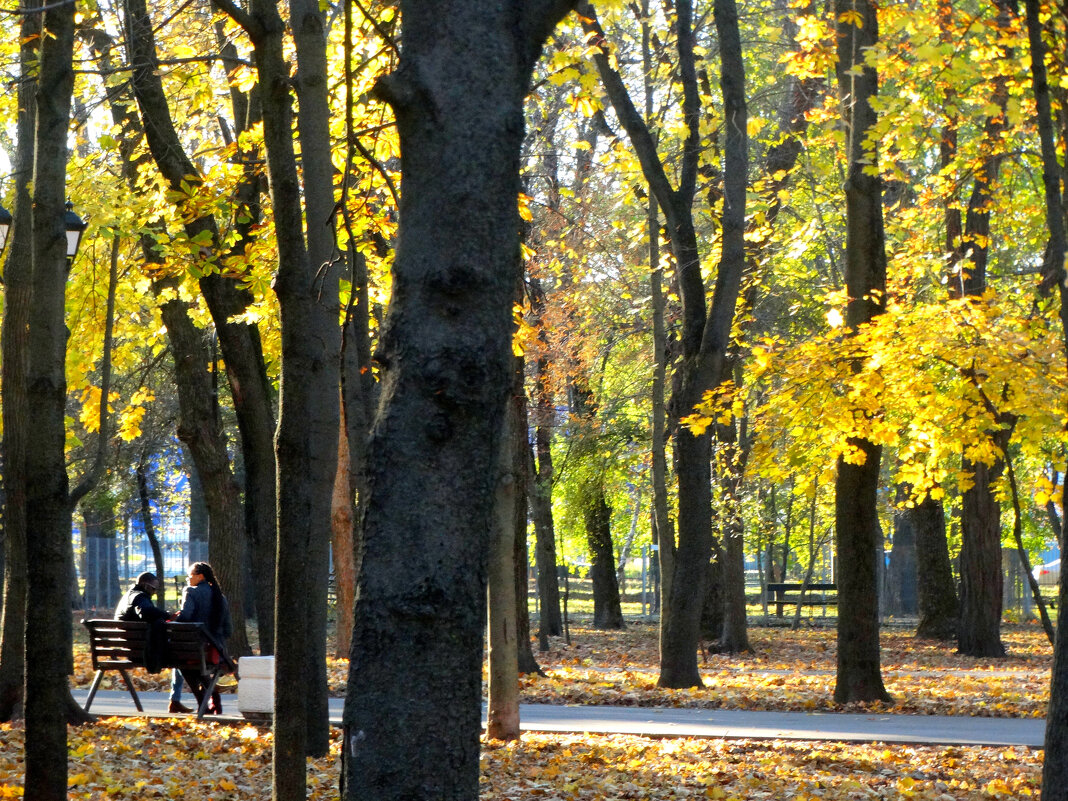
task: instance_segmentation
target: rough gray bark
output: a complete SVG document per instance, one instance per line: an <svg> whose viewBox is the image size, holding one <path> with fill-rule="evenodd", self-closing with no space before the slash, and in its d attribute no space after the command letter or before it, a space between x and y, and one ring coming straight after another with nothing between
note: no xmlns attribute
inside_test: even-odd
<svg viewBox="0 0 1068 801"><path fill-rule="evenodd" d="M852 331L882 311L886 282L886 261L882 211L882 194L878 177L866 173L864 168L878 157L865 146L865 136L877 119L871 102L879 91L876 71L864 63L865 51L879 42L875 7L865 0L848 3L835 5L838 37L838 78L843 118L846 128L848 169L845 187L847 240L846 245L847 323ZM834 698L837 703L889 700L880 675L877 558L881 552L882 534L878 519L877 504L881 446L855 436L848 441L863 462L857 464L840 457L837 464L835 513L838 575L839 608L850 612L838 616L837 672ZM859 24L838 15L845 7L861 15Z"/></svg>
<svg viewBox="0 0 1068 801"><path fill-rule="evenodd" d="M981 465L962 459L962 469L973 474L974 485L963 494L961 511L962 539L960 558L960 617L957 635L959 653L972 656L1003 657L1006 652L1000 637L1003 582L1001 563L1001 505L993 490L1004 469L1004 460L999 458L993 466ZM1008 443L1008 432L998 431L993 434L997 447L1004 448Z"/></svg>
<svg viewBox="0 0 1068 801"><path fill-rule="evenodd" d="M534 655L530 637L529 586L528 517L531 476L530 466L528 403L525 391L525 362L523 356L516 356L512 390L510 402L516 407L514 413L518 422L510 430L512 442L512 471L517 480L516 501L513 505L514 549L513 565L516 602L516 629L518 670L520 674L533 674L544 675Z"/></svg>
<svg viewBox="0 0 1068 801"><path fill-rule="evenodd" d="M955 582L949 557L944 507L940 501L928 497L913 507L903 511L915 532L917 567L917 595L919 622L916 633L916 637L944 640L955 639L959 610Z"/></svg>
<svg viewBox="0 0 1068 801"><path fill-rule="evenodd" d="M0 649L0 720L7 721L22 714L25 675L26 545L26 492L25 459L29 431L28 418L27 377L29 354L28 334L32 285L32 199L29 189L32 177L36 110L36 88L32 80L21 80L18 85L17 143L13 167L14 189L13 225L7 241L7 257L4 269L4 311L0 341L2 349L2 396L5 503L4 511L5 563L2 634ZM20 59L23 74L28 76L29 65L36 61L41 21L40 15L28 14L22 16Z"/></svg>
<svg viewBox="0 0 1068 801"><path fill-rule="evenodd" d="M519 266L518 167L523 135L523 101L543 42L570 4L553 0L508 0L494 5L458 0L442 6L401 0L403 52L397 71L379 84L377 92L394 108L401 142L402 190L392 301L378 357L384 373L383 396L371 441L368 500L363 521L363 557L344 722L345 799L474 799L478 795L482 633L485 609L487 532L490 526L501 424L512 371L511 312ZM420 655L433 651L437 669L428 675ZM435 735L412 742L411 731L432 731Z"/></svg>
<svg viewBox="0 0 1068 801"><path fill-rule="evenodd" d="M32 237L32 291L29 316L28 419L29 431L25 459L28 595L34 601L26 605L25 764L25 798L29 801L63 801L67 796L67 702L70 697L67 675L72 660L71 601L71 509L65 459L66 348L65 291L68 269L65 226L67 140L73 85L74 4L60 4L44 12L44 28L50 33L42 41L37 85L37 113L33 174Z"/></svg>
<svg viewBox="0 0 1068 801"><path fill-rule="evenodd" d="M1046 69L1046 52L1038 0L1025 0L1026 19L1031 58L1032 85L1036 103L1036 113L1041 145L1043 181L1049 239L1043 265L1043 287L1047 292L1058 287L1063 340L1068 357L1068 288L1065 284L1064 264L1068 243L1065 227L1065 210L1050 100L1050 90ZM1058 616L1051 679L1050 701L1046 716L1045 753L1042 778L1043 798L1047 801L1063 801L1068 798L1068 615L1062 614L1068 599L1068 576L1062 569L1058 591ZM1062 510L1068 508L1068 481L1063 481ZM1063 525L1060 534L1060 546L1063 554L1067 543Z"/></svg>

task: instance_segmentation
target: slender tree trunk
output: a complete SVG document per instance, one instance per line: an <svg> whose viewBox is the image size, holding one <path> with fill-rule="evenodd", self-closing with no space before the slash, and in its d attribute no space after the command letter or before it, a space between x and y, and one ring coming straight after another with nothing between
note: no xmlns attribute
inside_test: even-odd
<svg viewBox="0 0 1068 801"><path fill-rule="evenodd" d="M528 516L531 479L530 465L528 403L525 391L525 363L523 357L516 356L511 399L517 423L511 427L513 474L516 478L516 498L513 504L514 550L513 562L516 605L516 629L518 670L520 674L535 674L544 675L535 657L531 643L529 605L529 589Z"/></svg>
<svg viewBox="0 0 1068 801"><path fill-rule="evenodd" d="M517 484L514 466L512 432L519 424L513 400L508 398L504 428L501 436L488 567L488 692L486 734L489 739L514 740L520 737L518 681L518 655L515 625L517 620L515 584L515 507L518 502Z"/></svg>
<svg viewBox="0 0 1068 801"><path fill-rule="evenodd" d="M510 1L495 5L456 0L448 9L449 26L441 28L442 8L401 0L404 49L397 72L379 82L378 94L394 106L401 145L403 185L391 307L380 350L384 374L383 398L371 443L369 495L363 522L363 555L345 718L345 799L472 799L478 796L482 632L485 618L487 534L491 523L502 419L512 374L511 315L519 264L518 171L523 134L523 100L544 39L570 6L553 0ZM429 678L419 656L433 652L437 668ZM435 732L413 745L411 731Z"/></svg>
<svg viewBox="0 0 1068 801"><path fill-rule="evenodd" d="M744 533L742 510L741 486L744 479L746 455L745 430L741 420L718 427L720 446L723 452L721 477L723 513L721 517L724 601L723 627L718 649L729 654L752 651L748 638L745 584ZM736 426L742 426L743 431L740 444Z"/></svg>
<svg viewBox="0 0 1068 801"><path fill-rule="evenodd" d="M683 360L677 374L673 399L674 418L681 418L699 402L704 391L718 385L724 376L724 361L745 261L744 227L747 157L744 70L735 4L730 0L720 0L714 4L714 16L721 43L721 84L727 121L724 177L723 248L711 305L707 304L692 213L701 144L700 127L701 108L694 51L693 10L691 2L676 3L679 69L683 91L683 114L689 129L679 170L679 189L671 187L651 133L630 98L622 78L612 66L603 46L594 51L594 60L616 114L628 134L651 190L666 215L668 235L675 255L683 313L680 338ZM679 484L679 541L666 616L662 612L660 685L670 687L700 686L697 660L701 610L711 549L711 504L708 435L694 436L686 427L676 426L674 453ZM599 42L604 36L591 5L581 4L586 32Z"/></svg>
<svg viewBox="0 0 1068 801"><path fill-rule="evenodd" d="M541 638L563 635L556 548L556 537L552 507L552 490L555 478L551 447L556 412L550 387L549 364L547 357L538 357L534 381L534 394L536 399L534 457L532 463L533 480L531 485L530 500L536 540L536 563L538 575L538 594L540 606L539 627ZM539 319L544 315L545 294L540 282L532 277L529 281L532 308ZM544 325L539 325L539 336L545 341Z"/></svg>
<svg viewBox="0 0 1068 801"><path fill-rule="evenodd" d="M229 647L237 654L251 653L244 624L244 583L247 552L246 523L222 434L216 419L206 375L199 363L208 357L181 300L173 299L161 308L175 354L177 379L188 390L209 395L181 395L184 430L201 477L212 520L209 556L230 600L234 631ZM230 322L250 304L252 294L238 289L235 281L210 270L200 284L214 319L225 359L246 456L245 466L253 491L251 529L261 539L257 545L264 548L261 503L272 498L271 482L265 491L264 460L273 468L270 455L265 456L254 446L269 447L272 425L269 389L257 333L252 326ZM184 184L200 182L198 171L184 151L176 133L158 69L154 33L145 0L125 0L126 39L134 69L130 85L141 112L141 126L129 126L128 136L145 138L157 167L173 189L179 190ZM213 216L197 216L184 226L190 238L206 235L213 246L208 258L219 261L218 230ZM269 601L271 582L259 573L257 602ZM272 636L270 621L260 637L270 651ZM136 173L129 173L126 180L136 181ZM273 544L273 528L267 537ZM254 559L262 569L262 558Z"/></svg>
<svg viewBox="0 0 1068 801"><path fill-rule="evenodd" d="M148 484L147 468L143 459L136 468L136 475L139 503L139 511L145 536L149 543L153 556L156 575L162 579L164 575L164 563L162 551L159 540L156 535L151 505L150 492Z"/></svg>
<svg viewBox="0 0 1068 801"><path fill-rule="evenodd" d="M348 443L346 419L346 409L342 403L338 442L338 461L334 487L332 517L332 545L336 607L336 633L335 656L339 658L347 658L351 649L351 638L353 622L353 608L355 599L356 555L354 543L354 525L355 519L350 472L352 468Z"/></svg>
<svg viewBox="0 0 1068 801"><path fill-rule="evenodd" d="M877 73L864 63L865 51L879 43L875 8L866 0L835 4L838 36L838 82L847 137L848 174L845 186L847 240L846 246L847 322L851 330L871 320L883 308L886 279L886 262L880 180L865 169L878 158L864 142L877 119L871 102L877 95ZM836 521L839 609L849 611L838 615L837 673L834 698L837 703L889 700L880 671L877 561L882 539L877 510L881 447L869 441L854 436L848 443L859 459L838 458L836 482ZM847 9L861 15L859 23L840 13Z"/></svg>
<svg viewBox="0 0 1068 801"><path fill-rule="evenodd" d="M264 144L280 261L275 286L281 310L282 385L276 447L278 499L277 591L275 613L276 634L275 735L273 792L276 799L303 799L307 790L305 756L326 753L329 738L325 672L327 563L331 504L337 464L340 370L339 277L333 245L335 204L329 130L324 19L318 4L303 1L290 3L290 25L298 58L294 76L284 54L285 27L275 0L251 0L248 13L226 0L215 2L247 31L254 48L264 112ZM300 110L297 126L301 145L301 174L297 169L293 132L294 116L289 92L295 88Z"/></svg>
<svg viewBox="0 0 1068 801"><path fill-rule="evenodd" d="M365 256L351 248L348 255L352 288L349 307L342 333L341 376L342 412L348 457L348 497L352 504L352 529L348 538L351 549L351 586L345 590L348 607L342 607L340 576L338 586L338 656L348 657L351 649L356 580L360 569L359 520L367 490L367 449L377 395L372 367L370 330L369 283ZM343 638L342 625L348 626ZM342 640L347 647L341 651ZM346 621L342 621L342 611Z"/></svg>
<svg viewBox="0 0 1068 801"><path fill-rule="evenodd" d="M616 581L613 541L611 531L611 509L607 502L603 485L599 483L593 490L593 496L585 513L585 525L588 544L592 558L591 574L594 603L594 615L593 626L597 629L620 629L624 628L618 585Z"/></svg>
<svg viewBox="0 0 1068 801"><path fill-rule="evenodd" d="M5 489L4 524L5 550L2 640L0 647L0 720L7 721L22 715L24 694L27 567L26 558L26 453L29 428L28 385L30 303L32 295L32 200L30 189L32 177L36 112L36 92L31 65L36 64L42 18L37 14L26 14L21 17L20 50L21 73L27 78L18 83L17 143L13 168L15 196L12 227L7 242L7 258L4 270L4 310L0 343L2 350L2 394L4 483Z"/></svg>
<svg viewBox="0 0 1068 801"><path fill-rule="evenodd" d="M71 509L65 459L66 350L65 289L70 266L66 256L65 219L67 142L73 82L74 4L51 7L43 17L48 36L42 41L37 90L37 115L33 177L32 238L32 297L29 317L28 416L29 430L25 461L28 584L26 613L25 758L25 798L29 801L63 801L67 796L67 728L66 703L70 696L67 674L72 665L71 596Z"/></svg>

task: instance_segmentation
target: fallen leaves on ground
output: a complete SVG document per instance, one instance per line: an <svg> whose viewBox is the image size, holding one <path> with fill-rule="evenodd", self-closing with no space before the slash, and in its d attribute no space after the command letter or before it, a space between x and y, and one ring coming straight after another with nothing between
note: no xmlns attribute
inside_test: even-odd
<svg viewBox="0 0 1068 801"><path fill-rule="evenodd" d="M522 703L687 707L781 711L883 711L897 713L1008 717L1043 717L1048 701L1052 649L1038 625L1004 625L1001 637L1010 655L1003 659L966 657L955 653L955 644L915 639L908 631L884 631L881 636L883 680L895 703L858 707L833 703L836 662L836 631L832 628L750 628L751 654L706 654L698 659L705 688L669 691L655 686L659 675L655 624L629 622L624 631L601 631L572 625L570 647L554 637L549 653L534 653L547 676L527 675L520 678ZM343 697L347 680L348 660L330 660L328 669L331 693Z"/></svg>
<svg viewBox="0 0 1068 801"><path fill-rule="evenodd" d="M629 622L625 630L608 632L572 625L570 646L553 637L550 652L535 654L546 676L527 675L521 679L521 700L525 703L687 707L784 711L861 711L853 707L833 703L836 662L836 631L832 628L749 628L752 654L703 654L698 661L706 687L683 690L658 689L657 628L653 623ZM1001 637L1010 655L1001 659L967 657L955 653L955 644L915 639L908 630L884 630L881 639L884 682L895 703L863 707L864 711L885 711L897 713L1017 717L1043 717L1047 708L1052 650L1040 626L1005 624ZM343 697L348 677L348 660L329 657L327 666L330 695ZM139 669L130 673L138 691L168 691L170 671L153 675ZM75 686L88 687L93 674L85 647L75 646ZM120 676L114 671L105 675L102 688L125 690Z"/></svg>
<svg viewBox="0 0 1068 801"><path fill-rule="evenodd" d="M481 798L485 801L511 801L581 799L792 799L803 801L822 799L903 799L942 800L1038 797L1041 772L1041 753L1022 748L923 747L775 741L680 739L647 739L631 736L527 735L516 743L485 743L482 758Z"/></svg>
<svg viewBox="0 0 1068 801"><path fill-rule="evenodd" d="M248 725L228 725L184 719L108 718L99 720L93 725L68 729L68 798L72 801L178 799L225 801L258 801L271 796L271 732ZM21 724L0 724L0 798L22 795L24 730ZM331 801L338 798L339 738L335 737L329 756L308 762L308 800Z"/></svg>
<svg viewBox="0 0 1068 801"><path fill-rule="evenodd" d="M529 734L515 743L485 742L482 748L480 797L486 801L570 801L582 799L784 799L844 801L851 799L915 799L926 801L1038 797L1042 752L1018 747L926 747L821 743L816 742L695 739L647 739L634 736ZM74 801L210 798L214 801L257 801L271 796L271 733L255 727L180 720L103 719L93 725L69 730L68 798ZM0 798L22 796L22 725L0 724ZM340 736L336 731L330 755L308 762L309 800L332 801L338 798Z"/></svg>

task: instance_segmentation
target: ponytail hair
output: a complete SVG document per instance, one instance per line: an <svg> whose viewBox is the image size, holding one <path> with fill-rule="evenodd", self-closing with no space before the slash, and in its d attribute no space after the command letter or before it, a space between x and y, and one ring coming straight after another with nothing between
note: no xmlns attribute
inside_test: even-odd
<svg viewBox="0 0 1068 801"><path fill-rule="evenodd" d="M225 608L225 602L221 587L210 564L205 562L195 562L192 567L192 571L204 577L211 589L212 601L209 619L209 626L212 631L220 631Z"/></svg>

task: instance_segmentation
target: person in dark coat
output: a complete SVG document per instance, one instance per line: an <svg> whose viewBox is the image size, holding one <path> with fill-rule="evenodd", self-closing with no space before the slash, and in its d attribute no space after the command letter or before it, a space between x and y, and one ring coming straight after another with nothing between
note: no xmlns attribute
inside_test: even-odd
<svg viewBox="0 0 1068 801"><path fill-rule="evenodd" d="M160 583L157 577L152 572L144 572L138 576L136 582L126 592L118 604L114 616L115 620L134 621L138 620L148 623L168 619L169 615L166 611L155 606L151 598L158 592Z"/></svg>
<svg viewBox="0 0 1068 801"><path fill-rule="evenodd" d="M145 668L153 674L162 671L162 665L165 660L166 638L163 623L171 617L165 610L155 606L151 597L157 593L161 584L158 579L152 572L143 572L137 578L136 582L126 592L116 607L114 619L125 621L141 621L149 624L145 648Z"/></svg>
<svg viewBox="0 0 1068 801"><path fill-rule="evenodd" d="M206 629L223 647L233 631L228 602L210 564L203 562L196 562L190 567L187 579L188 585L183 592L181 608L175 620L179 622L198 622L204 624ZM205 687L203 677L198 673L183 670L183 676L197 698L198 702L202 700ZM221 700L218 690L214 690L208 712L221 715Z"/></svg>

